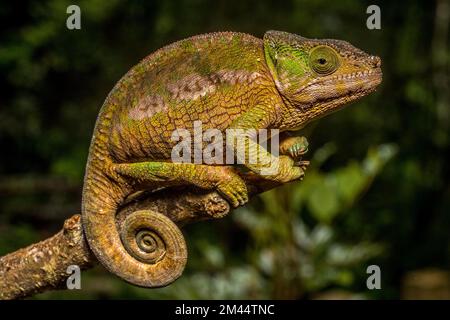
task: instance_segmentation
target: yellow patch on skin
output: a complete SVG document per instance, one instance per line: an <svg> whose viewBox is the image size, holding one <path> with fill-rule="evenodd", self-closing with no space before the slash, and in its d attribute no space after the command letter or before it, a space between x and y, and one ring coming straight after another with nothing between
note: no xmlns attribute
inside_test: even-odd
<svg viewBox="0 0 450 320"><path fill-rule="evenodd" d="M335 84L336 89L340 96L344 95L348 90L348 83L342 79Z"/></svg>

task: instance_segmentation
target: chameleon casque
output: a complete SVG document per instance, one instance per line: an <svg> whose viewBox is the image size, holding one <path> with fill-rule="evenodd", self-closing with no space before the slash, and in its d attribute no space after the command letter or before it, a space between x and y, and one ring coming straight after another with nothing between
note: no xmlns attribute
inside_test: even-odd
<svg viewBox="0 0 450 320"><path fill-rule="evenodd" d="M108 270L129 282L143 287L159 287L167 285L179 277L183 271L187 258L187 250L182 233L174 223L163 214L149 211L140 211L128 217L120 232L116 224L116 212L127 196L140 190L151 190L176 185L191 185L205 189L216 190L234 207L244 204L248 199L246 185L236 172L237 166L171 162L171 152L176 142L171 140L172 132L178 128L192 130L194 121L202 121L203 129L214 128L223 131L229 128L256 129L279 129L281 133L299 130L311 121L338 110L346 104L370 93L380 84L382 77L380 58L369 55L344 41L308 39L297 35L276 31L268 31L261 40L244 33L222 32L195 36L169 45L151 54L130 70L115 86L106 99L96 122L87 164L82 198L82 221L86 238L93 253ZM278 173L261 178L282 183L302 179L305 169L295 161L305 151L306 141L303 137L288 137L280 142L280 156L273 157L265 150L264 156L273 158L279 166ZM261 164L243 164L251 173L260 174ZM257 142L246 136L246 148Z"/></svg>

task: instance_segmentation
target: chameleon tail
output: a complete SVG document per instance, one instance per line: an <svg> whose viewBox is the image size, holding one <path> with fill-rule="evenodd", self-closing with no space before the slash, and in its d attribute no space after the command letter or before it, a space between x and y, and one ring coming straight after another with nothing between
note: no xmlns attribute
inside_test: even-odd
<svg viewBox="0 0 450 320"><path fill-rule="evenodd" d="M148 210L140 210L128 215L120 225L117 224L116 217L118 206L126 196L125 192L98 170L94 173L91 165L86 176L83 193L82 221L86 238L92 251L103 266L111 272L133 284L144 287L160 287L165 286L176 280L183 272L187 258L187 250L183 235L177 226L165 215Z"/></svg>

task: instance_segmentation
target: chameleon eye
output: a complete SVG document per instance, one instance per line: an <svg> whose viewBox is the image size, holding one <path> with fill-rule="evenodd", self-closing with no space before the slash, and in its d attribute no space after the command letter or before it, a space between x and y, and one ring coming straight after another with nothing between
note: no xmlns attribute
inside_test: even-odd
<svg viewBox="0 0 450 320"><path fill-rule="evenodd" d="M310 65L314 72L322 76L329 75L335 72L339 66L340 63L338 55L334 50L329 47L325 46L316 46L310 53L309 59Z"/></svg>

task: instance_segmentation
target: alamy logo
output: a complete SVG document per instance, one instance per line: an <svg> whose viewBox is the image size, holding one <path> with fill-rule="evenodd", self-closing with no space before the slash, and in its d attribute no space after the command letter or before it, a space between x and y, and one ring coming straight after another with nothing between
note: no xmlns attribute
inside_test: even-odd
<svg viewBox="0 0 450 320"><path fill-rule="evenodd" d="M371 265L367 267L366 272L366 273L371 275L367 278L366 284L368 289L371 290L377 289L381 289L381 270L379 266L377 265Z"/></svg>
<svg viewBox="0 0 450 320"><path fill-rule="evenodd" d="M67 267L66 273L71 275L66 279L66 285L69 290L77 289L81 289L81 271L79 266L77 265L71 265Z"/></svg>
<svg viewBox="0 0 450 320"><path fill-rule="evenodd" d="M66 19L66 27L70 30L75 30L73 29L80 30L81 28L81 10L79 6L77 5L71 5L67 7L66 12L66 13L71 15Z"/></svg>
<svg viewBox="0 0 450 320"><path fill-rule="evenodd" d="M260 175L272 175L278 173L279 136L278 138L279 130L275 129L247 129L225 129L225 136L219 129L208 129L203 131L201 121L194 121L193 132L186 129L177 129L173 132L171 137L172 141L177 143L173 148L171 154L171 160L175 163L190 163L215 165L224 164L244 164L257 165L261 168ZM270 139L270 153L267 149L267 143Z"/></svg>
<svg viewBox="0 0 450 320"><path fill-rule="evenodd" d="M366 12L366 13L371 15L366 19L366 25L369 30L380 29L381 29L381 10L379 6L377 5L371 5L367 7Z"/></svg>

